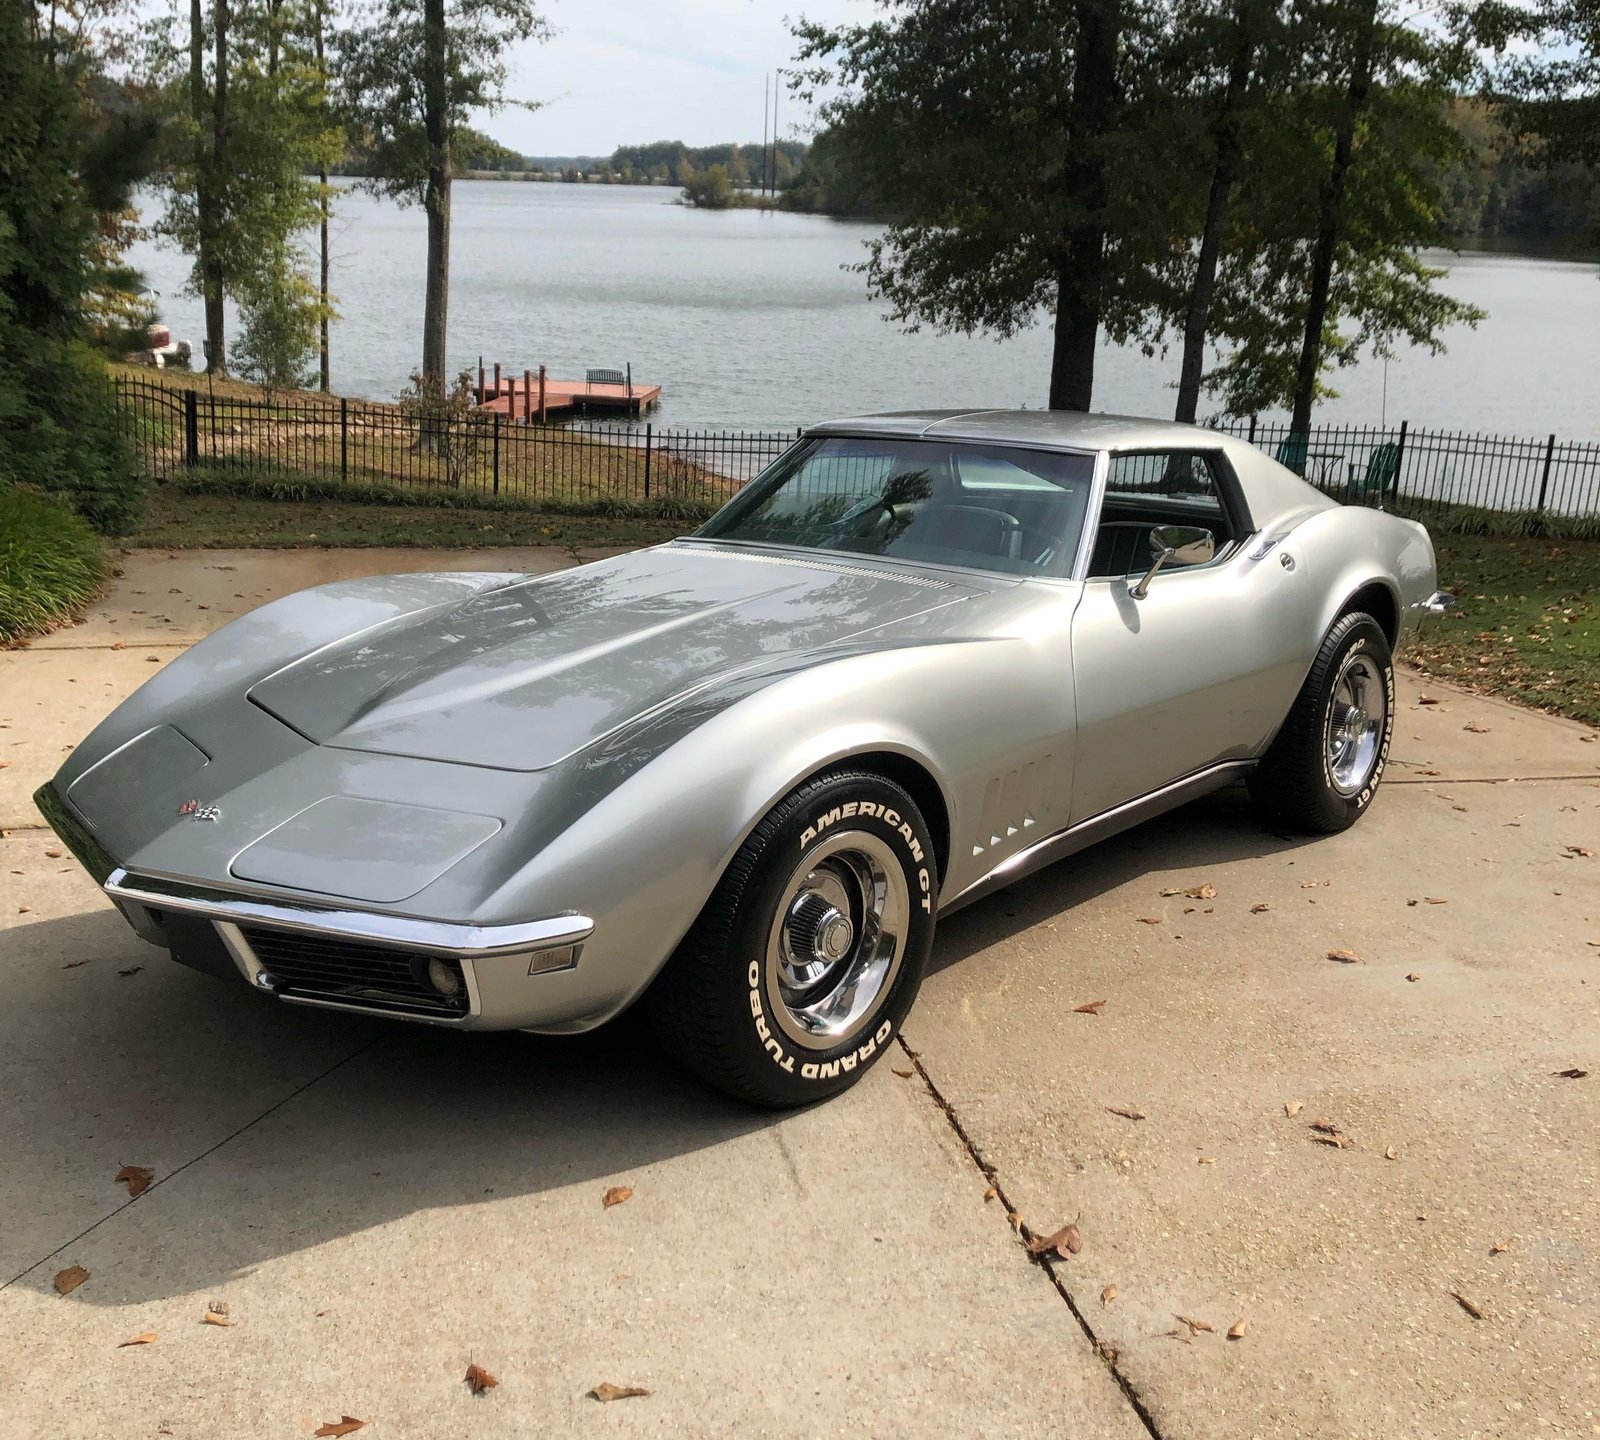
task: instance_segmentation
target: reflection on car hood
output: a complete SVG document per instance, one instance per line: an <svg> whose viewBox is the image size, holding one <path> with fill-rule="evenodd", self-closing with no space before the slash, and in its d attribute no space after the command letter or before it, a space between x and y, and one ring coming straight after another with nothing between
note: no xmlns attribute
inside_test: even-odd
<svg viewBox="0 0 1600 1440"><path fill-rule="evenodd" d="M832 645L968 598L972 589L946 580L818 560L756 555L676 543L542 578L521 580L467 600L406 615L318 650L256 683L249 699L315 742L345 748L517 770L545 769L642 714L748 665Z"/></svg>

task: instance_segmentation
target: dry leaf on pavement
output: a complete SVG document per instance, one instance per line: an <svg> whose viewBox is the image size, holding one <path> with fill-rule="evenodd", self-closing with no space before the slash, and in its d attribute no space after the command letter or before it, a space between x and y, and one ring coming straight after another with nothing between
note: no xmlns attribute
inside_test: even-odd
<svg viewBox="0 0 1600 1440"><path fill-rule="evenodd" d="M1297 1100L1285 1103L1284 1109L1287 1116L1292 1118L1300 1112L1303 1107L1303 1103Z"/></svg>
<svg viewBox="0 0 1600 1440"><path fill-rule="evenodd" d="M591 1398L603 1402L609 1402L629 1398L649 1396L651 1392L646 1388L635 1386L619 1386L603 1381L588 1393Z"/></svg>
<svg viewBox="0 0 1600 1440"><path fill-rule="evenodd" d="M1489 1250L1490 1255L1497 1255L1505 1252L1511 1248L1512 1241L1509 1237L1492 1245Z"/></svg>
<svg viewBox="0 0 1600 1440"><path fill-rule="evenodd" d="M1480 734L1489 733L1488 727L1484 726L1477 721L1472 721L1463 726L1463 730L1473 733Z"/></svg>
<svg viewBox="0 0 1600 1440"><path fill-rule="evenodd" d="M157 1332L146 1332L119 1343L116 1348L125 1348L133 1346L141 1346L154 1343L158 1340Z"/></svg>
<svg viewBox="0 0 1600 1440"><path fill-rule="evenodd" d="M150 1168L134 1165L125 1165L115 1177L114 1183L127 1183L130 1198L136 1198L149 1187L153 1179L153 1172Z"/></svg>
<svg viewBox="0 0 1600 1440"><path fill-rule="evenodd" d="M230 1327L235 1323L229 1316L229 1306L225 1301L213 1300L208 1303L203 1319L203 1323L221 1327Z"/></svg>
<svg viewBox="0 0 1600 1440"><path fill-rule="evenodd" d="M1183 892L1187 898L1198 899L1213 899L1217 897L1217 890L1211 883L1205 883L1200 885L1188 888Z"/></svg>
<svg viewBox="0 0 1600 1440"><path fill-rule="evenodd" d="M1579 845L1565 845L1564 852L1568 857L1593 858L1596 852L1590 848Z"/></svg>
<svg viewBox="0 0 1600 1440"><path fill-rule="evenodd" d="M495 1387L499 1384L498 1379L475 1363L468 1365L464 1380L474 1395L482 1394L487 1390Z"/></svg>
<svg viewBox="0 0 1600 1440"><path fill-rule="evenodd" d="M53 1285L59 1295L67 1295L84 1283L89 1277L89 1272L80 1265L72 1265L54 1275Z"/></svg>
<svg viewBox="0 0 1600 1440"><path fill-rule="evenodd" d="M1447 899L1438 897L1429 896L1425 898L1427 904L1434 905L1442 905L1448 903Z"/></svg>
<svg viewBox="0 0 1600 1440"><path fill-rule="evenodd" d="M1456 1290L1451 1290L1450 1294L1465 1311L1476 1320L1483 1320L1484 1312L1480 1306Z"/></svg>
<svg viewBox="0 0 1600 1440"><path fill-rule="evenodd" d="M312 1433L316 1440L331 1440L331 1437L343 1437L365 1427L365 1421L344 1414L338 1422L327 1422Z"/></svg>
<svg viewBox="0 0 1600 1440"><path fill-rule="evenodd" d="M1405 979L1409 982L1419 982L1422 976L1417 972L1413 971L1406 974Z"/></svg>
<svg viewBox="0 0 1600 1440"><path fill-rule="evenodd" d="M1422 706L1434 706L1440 703L1436 697L1424 694L1418 697L1417 703Z"/></svg>
<svg viewBox="0 0 1600 1440"><path fill-rule="evenodd" d="M998 1190L996 1186L990 1185L983 1194L983 1201L986 1203L998 1196Z"/></svg>
<svg viewBox="0 0 1600 1440"><path fill-rule="evenodd" d="M1159 917L1152 917L1146 916L1144 917L1139 917L1139 923L1142 923L1153 926L1159 925L1161 921Z"/></svg>
<svg viewBox="0 0 1600 1440"><path fill-rule="evenodd" d="M893 1073L901 1078L909 1079L914 1077L915 1071L909 1069L903 1070L895 1067L891 1067Z"/></svg>
<svg viewBox="0 0 1600 1440"><path fill-rule="evenodd" d="M1098 1016L1107 1002L1104 998L1075 1007L1074 1013L1083 1013Z"/></svg>
<svg viewBox="0 0 1600 1440"><path fill-rule="evenodd" d="M1082 1237L1075 1223L1069 1223L1048 1237L1036 1238L1028 1243L1028 1253L1033 1256L1041 1256L1053 1251L1063 1260L1083 1249Z"/></svg>
<svg viewBox="0 0 1600 1440"><path fill-rule="evenodd" d="M1327 952L1327 958L1332 961L1345 964L1351 964L1360 963L1360 957L1351 951L1343 949L1334 949Z"/></svg>
<svg viewBox="0 0 1600 1440"><path fill-rule="evenodd" d="M1583 1069L1574 1067L1551 1073L1556 1078L1580 1079L1586 1078L1589 1072Z"/></svg>
<svg viewBox="0 0 1600 1440"><path fill-rule="evenodd" d="M1241 1317L1230 1327L1226 1333L1229 1340L1238 1340L1243 1338L1248 1330L1248 1321Z"/></svg>
<svg viewBox="0 0 1600 1440"><path fill-rule="evenodd" d="M1394 1161L1398 1159L1398 1152L1395 1146L1389 1146L1384 1153L1387 1160Z"/></svg>
<svg viewBox="0 0 1600 1440"><path fill-rule="evenodd" d="M608 1209L626 1202L633 1194L632 1188L628 1186L615 1186L606 1190L602 1198L602 1207Z"/></svg>
<svg viewBox="0 0 1600 1440"><path fill-rule="evenodd" d="M1270 908L1269 904L1262 902L1250 906L1250 914L1259 914L1267 912Z"/></svg>
<svg viewBox="0 0 1600 1440"><path fill-rule="evenodd" d="M1116 1285L1112 1284L1106 1286L1101 1293L1100 1299L1103 1306L1107 1306L1117 1298L1118 1291Z"/></svg>
<svg viewBox="0 0 1600 1440"><path fill-rule="evenodd" d="M1136 1122L1147 1118L1145 1112L1135 1107L1108 1106L1102 1107L1108 1112Z"/></svg>
<svg viewBox="0 0 1600 1440"><path fill-rule="evenodd" d="M1191 1333L1205 1332L1214 1334L1214 1326L1204 1320L1196 1319L1179 1314L1175 1314L1175 1318L1179 1320L1181 1324L1187 1327Z"/></svg>

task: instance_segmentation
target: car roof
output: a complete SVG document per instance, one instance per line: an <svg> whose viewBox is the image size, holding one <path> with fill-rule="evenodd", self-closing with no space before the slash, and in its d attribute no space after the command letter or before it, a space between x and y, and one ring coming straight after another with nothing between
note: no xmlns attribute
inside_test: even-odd
<svg viewBox="0 0 1600 1440"><path fill-rule="evenodd" d="M925 410L893 412L831 420L808 428L807 435L861 435L932 438L1000 443L1007 442L1092 450L1187 446L1226 447L1230 437L1203 427L1122 415L1068 411L987 409L983 410Z"/></svg>

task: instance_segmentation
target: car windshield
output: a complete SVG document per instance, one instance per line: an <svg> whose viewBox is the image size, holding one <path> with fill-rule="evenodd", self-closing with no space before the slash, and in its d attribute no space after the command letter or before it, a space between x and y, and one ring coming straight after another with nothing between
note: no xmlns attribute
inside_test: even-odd
<svg viewBox="0 0 1600 1440"><path fill-rule="evenodd" d="M1070 572L1082 532L1094 468L1091 454L1041 451L996 445L904 439L833 437L806 441L785 455L697 532L699 537L794 546L964 566L1011 574L1065 576Z"/></svg>

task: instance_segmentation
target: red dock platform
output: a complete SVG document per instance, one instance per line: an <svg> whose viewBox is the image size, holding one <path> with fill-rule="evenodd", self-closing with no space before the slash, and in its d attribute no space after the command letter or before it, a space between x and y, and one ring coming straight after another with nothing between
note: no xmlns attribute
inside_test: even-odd
<svg viewBox="0 0 1600 1440"><path fill-rule="evenodd" d="M539 372L525 371L521 377L502 377L498 365L491 380L479 368L478 403L481 409L527 423L543 423L585 413L640 416L660 402L662 386L634 383L619 372L605 372L607 379L570 380L549 377L541 367Z"/></svg>

